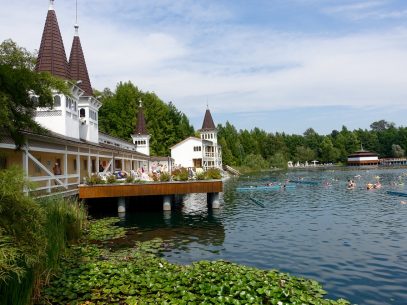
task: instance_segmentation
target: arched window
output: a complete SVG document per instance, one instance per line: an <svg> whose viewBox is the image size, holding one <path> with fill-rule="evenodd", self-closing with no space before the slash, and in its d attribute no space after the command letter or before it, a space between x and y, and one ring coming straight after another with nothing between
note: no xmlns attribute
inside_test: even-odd
<svg viewBox="0 0 407 305"><path fill-rule="evenodd" d="M60 107L61 105L61 97L59 95L55 95L54 98L54 107Z"/></svg>
<svg viewBox="0 0 407 305"><path fill-rule="evenodd" d="M86 109L82 108L80 110L80 116L81 118L85 117L85 110Z"/></svg>

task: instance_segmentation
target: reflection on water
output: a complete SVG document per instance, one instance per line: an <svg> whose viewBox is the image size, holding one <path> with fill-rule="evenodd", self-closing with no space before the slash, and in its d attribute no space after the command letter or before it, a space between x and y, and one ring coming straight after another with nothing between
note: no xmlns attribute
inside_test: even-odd
<svg viewBox="0 0 407 305"><path fill-rule="evenodd" d="M204 259L224 259L247 265L265 269L275 268L296 275L313 278L321 282L331 298L344 297L357 304L407 304L407 225L407 205L400 204L401 198L386 194L387 190L407 191L403 184L407 179L404 170L353 170L299 171L268 173L228 180L225 184L220 211L208 210L206 203L206 194L195 194L185 197L184 204L167 213L160 210L152 211L138 211L127 213L121 225L135 227L141 241L160 236L169 246L163 254L171 262L186 263ZM296 188L283 190L255 190L247 192L237 192L236 187L263 185L269 182L282 182L288 179L302 179L306 181L317 181L317 186L297 184ZM378 175L384 188L370 191L365 189L365 184L376 180ZM357 187L353 190L346 190L346 180L351 178L356 181ZM263 204L258 206L255 201Z"/></svg>

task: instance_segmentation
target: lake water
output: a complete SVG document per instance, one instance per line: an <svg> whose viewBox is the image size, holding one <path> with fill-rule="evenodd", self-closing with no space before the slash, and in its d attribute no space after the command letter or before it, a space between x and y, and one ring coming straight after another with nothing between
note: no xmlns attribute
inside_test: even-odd
<svg viewBox="0 0 407 305"><path fill-rule="evenodd" d="M205 194L195 194L186 197L183 205L168 213L161 211L140 211L127 213L122 225L137 228L140 239L147 240L158 236L169 245L163 255L170 261L184 264L199 260L226 260L263 269L276 269L293 275L316 279L328 292L327 298L346 298L353 303L373 305L394 304L407 304L407 204L400 204L405 198L388 195L387 190L407 192L402 181L407 181L407 169L379 169L361 170L335 169L262 173L226 181L221 199L221 208L217 211L208 211ZM237 187L264 185L270 181L283 182L287 179L300 179L304 181L317 181L318 185L297 184L295 188L288 188L284 190L254 190L242 192L236 191ZM383 187L377 190L366 190L364 185L368 182L374 182L378 175ZM358 186L353 190L346 190L346 180L353 177ZM331 185L325 186L326 181Z"/></svg>

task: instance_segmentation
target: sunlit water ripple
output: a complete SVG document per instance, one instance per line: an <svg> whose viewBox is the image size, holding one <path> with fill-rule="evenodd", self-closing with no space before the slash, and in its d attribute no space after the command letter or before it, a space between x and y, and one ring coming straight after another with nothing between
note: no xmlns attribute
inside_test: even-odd
<svg viewBox="0 0 407 305"><path fill-rule="evenodd" d="M406 170L396 169L374 170L338 170L332 171L296 171L276 173L268 173L226 181L219 211L207 211L206 194L195 194L186 197L182 208L176 209L169 214L160 211L128 213L123 224L141 231L140 239L161 237L170 245L163 255L170 261L184 264L199 260L227 260L264 269L277 269L294 275L312 278L322 283L330 298L346 298L353 303L370 305L397 304L407 305L407 205L400 203L403 198L387 195L386 190L407 191L403 185L392 185L407 180ZM317 181L319 186L299 185L294 189L238 192L235 187L263 185L270 181L282 181L299 177L311 181ZM383 189L367 191L363 186L369 181L373 181L378 174L381 178ZM346 180L359 174L362 178L355 178L358 188L346 191ZM257 205L249 198L253 198L265 206ZM333 185L323 186L328 181Z"/></svg>

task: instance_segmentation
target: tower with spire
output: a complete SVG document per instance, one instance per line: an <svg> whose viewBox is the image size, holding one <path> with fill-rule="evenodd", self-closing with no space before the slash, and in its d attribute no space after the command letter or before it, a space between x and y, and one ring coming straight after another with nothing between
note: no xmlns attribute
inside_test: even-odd
<svg viewBox="0 0 407 305"><path fill-rule="evenodd" d="M75 31L68 65L70 77L83 92L83 93L79 98L78 104L80 125L80 138L84 140L97 143L99 142L98 119L98 113L101 103L93 96L93 92L81 43L79 35L79 28L76 17Z"/></svg>
<svg viewBox="0 0 407 305"><path fill-rule="evenodd" d="M203 166L205 170L213 167L218 168L222 168L222 163L221 148L218 144L217 137L217 130L214 123L211 113L208 105L203 120L202 128L199 130L203 148L202 147L203 156L202 158L203 162Z"/></svg>
<svg viewBox="0 0 407 305"><path fill-rule="evenodd" d="M70 79L69 68L62 37L60 31L57 18L54 7L54 0L50 0L48 11L43 32L37 60L35 68L36 72L49 72L54 76L69 81ZM79 96L84 93L81 89L73 85L71 88L71 96L67 96L58 92L54 92L54 104L52 108L38 108L36 112L35 120L41 125L53 132L60 134L64 136L79 139L79 129L78 106Z"/></svg>
<svg viewBox="0 0 407 305"><path fill-rule="evenodd" d="M150 155L150 147L149 142L151 137L148 133L145 120L144 113L141 100L140 102L139 100L139 107L137 115L137 120L134 132L131 136L134 144L136 148L136 151L142 153L146 155Z"/></svg>
<svg viewBox="0 0 407 305"><path fill-rule="evenodd" d="M50 0L49 6L38 55L37 62L35 68L36 72L48 72L57 77L64 79L70 84L71 96L67 96L58 92L54 92L54 104L52 108L38 108L36 114L35 120L44 127L54 132L67 137L86 140L91 142L98 143L98 110L102 104L94 98L90 81L78 33L78 27L76 23L75 28L75 35L73 41L69 62L68 62L54 7L54 0Z"/></svg>

